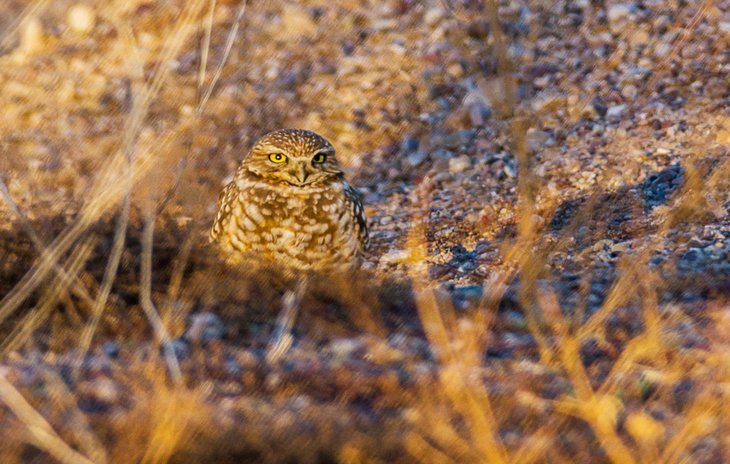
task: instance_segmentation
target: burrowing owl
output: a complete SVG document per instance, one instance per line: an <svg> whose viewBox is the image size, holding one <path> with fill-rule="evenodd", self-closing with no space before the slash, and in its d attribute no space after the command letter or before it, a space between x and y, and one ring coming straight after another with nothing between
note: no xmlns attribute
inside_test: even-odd
<svg viewBox="0 0 730 464"><path fill-rule="evenodd" d="M218 212L210 233L210 241L216 241L236 261L246 253L253 257L258 257L297 269L327 270L357 265L369 241L365 217L359 194L346 180L336 160L333 146L325 139L314 132L298 129L283 129L268 133L256 142L237 170L234 179L222 190L218 203Z"/></svg>

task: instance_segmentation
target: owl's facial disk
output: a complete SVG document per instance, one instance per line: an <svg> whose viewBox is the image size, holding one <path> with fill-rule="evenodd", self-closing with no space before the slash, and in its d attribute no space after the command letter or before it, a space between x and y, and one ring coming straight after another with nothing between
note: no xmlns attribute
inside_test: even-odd
<svg viewBox="0 0 730 464"><path fill-rule="evenodd" d="M253 147L249 155L248 170L260 177L284 182L294 186L302 187L319 184L341 176L342 172L337 164L333 147L323 138L315 136L319 139L312 140L307 137L300 138L296 137L286 140L286 143L277 143L277 140L262 140Z"/></svg>

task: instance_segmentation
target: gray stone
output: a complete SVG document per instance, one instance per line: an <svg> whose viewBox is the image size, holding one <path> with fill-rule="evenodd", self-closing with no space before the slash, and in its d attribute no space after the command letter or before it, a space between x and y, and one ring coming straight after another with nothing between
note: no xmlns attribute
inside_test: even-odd
<svg viewBox="0 0 730 464"><path fill-rule="evenodd" d="M609 107L606 113L606 117L609 119L617 119L621 117L626 109L626 105L624 104L619 104L621 105L616 105Z"/></svg>
<svg viewBox="0 0 730 464"><path fill-rule="evenodd" d="M449 159L449 171L453 174L457 174L462 172L466 170L471 167L471 157L464 155L456 157Z"/></svg>
<svg viewBox="0 0 730 464"><path fill-rule="evenodd" d="M417 151L410 154L405 158L409 166L413 167L417 167L422 163L428 158L428 154L421 151Z"/></svg>

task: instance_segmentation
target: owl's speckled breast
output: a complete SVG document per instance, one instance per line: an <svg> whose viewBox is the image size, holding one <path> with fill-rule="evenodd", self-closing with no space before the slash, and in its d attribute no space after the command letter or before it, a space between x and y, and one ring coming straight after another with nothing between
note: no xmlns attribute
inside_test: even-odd
<svg viewBox="0 0 730 464"><path fill-rule="evenodd" d="M252 251L274 261L293 267L303 269L331 267L344 263L356 262L361 252L362 245L355 227L354 211L350 200L346 194L344 182L336 182L323 186L295 189L287 188L284 195L277 187L264 183L240 181L236 183L237 196L230 204L232 209L226 226L229 238L227 245L232 250L243 252Z"/></svg>

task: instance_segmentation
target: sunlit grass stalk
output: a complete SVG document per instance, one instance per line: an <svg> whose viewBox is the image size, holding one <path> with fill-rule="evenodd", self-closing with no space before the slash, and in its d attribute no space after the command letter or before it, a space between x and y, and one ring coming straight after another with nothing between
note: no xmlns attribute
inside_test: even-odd
<svg viewBox="0 0 730 464"><path fill-rule="evenodd" d="M547 320L551 321L553 330L557 337L556 347L562 365L575 392L575 398L561 400L564 412L575 415L586 421L595 433L602 448L612 462L617 463L630 463L637 462L629 447L625 444L616 431L616 418L618 411L614 400L609 396L597 396L594 392L580 354L580 341L575 337L570 335L556 297L552 292L544 291L538 294L538 302Z"/></svg>
<svg viewBox="0 0 730 464"><path fill-rule="evenodd" d="M416 305L427 338L437 358L439 365L439 383L443 394L467 423L472 445L480 457L488 462L497 463L508 463L507 453L499 439L499 425L492 411L489 396L481 383L469 379L469 369L479 366L480 353L456 352L453 347L453 341L447 330L436 295L430 286L424 285L425 277L422 273L427 257L424 223L423 217L416 216L407 240L412 263L410 274L413 282ZM478 345L477 341L470 342L465 345L474 347Z"/></svg>
<svg viewBox="0 0 730 464"><path fill-rule="evenodd" d="M63 464L93 464L93 462L72 448L61 439L42 415L35 410L20 393L6 378L4 374L0 372L0 400L15 414L26 429L31 443L39 449L45 452Z"/></svg>

